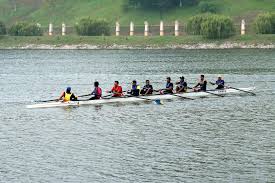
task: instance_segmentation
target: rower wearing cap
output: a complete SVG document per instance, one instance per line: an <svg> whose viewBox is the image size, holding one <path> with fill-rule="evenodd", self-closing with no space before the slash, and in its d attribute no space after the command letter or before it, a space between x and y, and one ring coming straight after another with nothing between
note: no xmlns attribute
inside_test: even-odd
<svg viewBox="0 0 275 183"><path fill-rule="evenodd" d="M176 93L187 92L187 82L186 84L185 79L182 75L182 77L180 77L180 81L175 83L177 84L176 90Z"/></svg>
<svg viewBox="0 0 275 183"><path fill-rule="evenodd" d="M215 89L224 89L225 82L222 78L222 76L218 76L218 78L216 82L215 83L209 82L213 85L217 85L217 88Z"/></svg>
<svg viewBox="0 0 275 183"><path fill-rule="evenodd" d="M94 89L91 94L92 95L94 96L89 99L91 100L96 100L101 98L102 94L102 90L99 86L99 82L95 81L97 82L94 82Z"/></svg>
<svg viewBox="0 0 275 183"><path fill-rule="evenodd" d="M168 77L167 78L166 88L161 90L160 89L160 94L173 94L173 82L172 84L171 79L172 78Z"/></svg>
<svg viewBox="0 0 275 183"><path fill-rule="evenodd" d="M111 93L113 93L113 97L121 97L123 95L123 91L121 86L120 86L118 81L115 81L114 84L113 89L112 87Z"/></svg>
<svg viewBox="0 0 275 183"><path fill-rule="evenodd" d="M141 86L137 85L137 81L135 80L132 81L132 86L130 91L128 93L134 96L139 96L140 92L140 87Z"/></svg>
<svg viewBox="0 0 275 183"><path fill-rule="evenodd" d="M153 86L151 85L149 80L146 80L146 84L141 91L141 94L144 95L149 95L153 93Z"/></svg>
<svg viewBox="0 0 275 183"><path fill-rule="evenodd" d="M71 92L71 87L67 87L66 91L63 91L60 97L59 96L59 100L63 100L63 102L76 101L77 101L77 97Z"/></svg>
<svg viewBox="0 0 275 183"><path fill-rule="evenodd" d="M204 75L201 75L199 81L196 86L193 87L193 90L197 92L202 91L206 91L207 89L207 80L206 80Z"/></svg>

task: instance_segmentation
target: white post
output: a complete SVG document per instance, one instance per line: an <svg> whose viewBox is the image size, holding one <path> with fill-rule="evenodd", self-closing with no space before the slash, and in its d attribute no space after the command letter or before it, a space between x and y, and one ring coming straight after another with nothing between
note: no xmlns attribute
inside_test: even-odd
<svg viewBox="0 0 275 183"><path fill-rule="evenodd" d="M120 34L120 26L119 22L116 22L116 36L119 36Z"/></svg>
<svg viewBox="0 0 275 183"><path fill-rule="evenodd" d="M179 23L176 19L175 24L175 36L179 36Z"/></svg>
<svg viewBox="0 0 275 183"><path fill-rule="evenodd" d="M66 34L66 27L65 23L62 23L62 36L65 36Z"/></svg>
<svg viewBox="0 0 275 183"><path fill-rule="evenodd" d="M160 36L164 36L164 26L163 21L160 21Z"/></svg>
<svg viewBox="0 0 275 183"><path fill-rule="evenodd" d="M51 22L49 25L49 36L52 36L53 34L53 24Z"/></svg>
<svg viewBox="0 0 275 183"><path fill-rule="evenodd" d="M134 24L131 20L130 27L130 36L133 36L134 34Z"/></svg>
<svg viewBox="0 0 275 183"><path fill-rule="evenodd" d="M149 30L149 25L147 21L145 21L144 24L145 25L144 32L144 36L148 36Z"/></svg>
<svg viewBox="0 0 275 183"><path fill-rule="evenodd" d="M245 35L246 32L245 21L246 20L242 19L241 26L241 35Z"/></svg>

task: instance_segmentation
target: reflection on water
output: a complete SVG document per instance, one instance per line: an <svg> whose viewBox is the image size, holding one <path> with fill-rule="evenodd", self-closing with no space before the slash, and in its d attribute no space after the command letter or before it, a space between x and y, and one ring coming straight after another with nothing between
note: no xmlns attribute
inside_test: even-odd
<svg viewBox="0 0 275 183"><path fill-rule="evenodd" d="M51 51L45 50L22 51L4 50L0 51L0 105L1 109L0 114L0 182L7 182L275 182L275 160L275 124L274 86L275 78L275 50L254 50L134 50L94 51L84 50L80 51L68 50ZM222 74L229 85L236 87L256 86L257 97L248 95L230 96L222 98L203 98L192 101L179 99L164 101L164 105L156 105L151 102L131 103L126 104L122 103L93 106L30 110L24 107L32 101L56 98L64 88L71 85L76 95L87 94L92 90L92 82L99 80L104 91L111 88L114 80L120 80L125 91L129 86L131 81L136 78L142 86L145 79L150 79L156 89L164 87L166 77L171 76L174 83L183 74L191 86L195 83L200 73L204 73L209 81L214 81L218 74Z"/></svg>

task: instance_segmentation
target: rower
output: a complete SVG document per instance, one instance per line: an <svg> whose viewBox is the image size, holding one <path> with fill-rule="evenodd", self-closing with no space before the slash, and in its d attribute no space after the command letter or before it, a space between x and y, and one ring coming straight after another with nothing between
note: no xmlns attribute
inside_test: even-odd
<svg viewBox="0 0 275 183"><path fill-rule="evenodd" d="M182 77L180 77L180 81L175 83L177 84L176 90L176 93L187 92L187 82L186 84L185 79L182 75Z"/></svg>
<svg viewBox="0 0 275 183"><path fill-rule="evenodd" d="M102 90L99 86L99 82L95 81L97 82L94 82L94 89L91 94L91 95L95 95L89 99L91 100L97 100L101 98L102 96Z"/></svg>
<svg viewBox="0 0 275 183"><path fill-rule="evenodd" d="M141 94L144 95L149 95L153 93L153 86L151 85L149 80L146 80L146 84L141 91Z"/></svg>
<svg viewBox="0 0 275 183"><path fill-rule="evenodd" d="M113 95L111 96L116 97L121 97L123 95L123 91L121 86L120 86L118 81L115 81L114 84L113 89L112 87L111 93L113 93Z"/></svg>
<svg viewBox="0 0 275 183"><path fill-rule="evenodd" d="M139 96L140 92L140 87L141 86L137 85L137 81L135 80L133 80L132 83L132 87L130 91L127 92L133 96Z"/></svg>
<svg viewBox="0 0 275 183"><path fill-rule="evenodd" d="M206 91L207 89L207 80L205 80L205 76L203 74L202 76L201 74L200 79L196 86L193 87L193 90L196 92L202 91Z"/></svg>
<svg viewBox="0 0 275 183"><path fill-rule="evenodd" d="M161 89L160 92L160 94L173 94L173 82L172 84L171 79L172 78L168 77L167 78L166 88L165 89Z"/></svg>
<svg viewBox="0 0 275 183"><path fill-rule="evenodd" d="M215 89L224 89L225 82L224 81L221 76L218 76L218 79L215 83L211 82L209 82L213 85L217 85L217 88Z"/></svg>
<svg viewBox="0 0 275 183"><path fill-rule="evenodd" d="M71 87L67 87L66 92L64 90L59 98L59 100L63 100L63 102L76 101L77 101L77 97L71 92Z"/></svg>

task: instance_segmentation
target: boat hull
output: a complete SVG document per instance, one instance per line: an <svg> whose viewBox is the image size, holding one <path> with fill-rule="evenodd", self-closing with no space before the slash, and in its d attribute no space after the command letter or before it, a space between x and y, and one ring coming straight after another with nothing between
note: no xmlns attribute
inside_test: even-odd
<svg viewBox="0 0 275 183"><path fill-rule="evenodd" d="M139 102L144 101L148 101L152 100L153 101L158 99L162 100L177 99L181 97L191 98L206 97L215 97L217 95L222 95L237 94L244 93L243 91L245 91L249 92L254 90L255 88L253 87L249 87L251 88L238 88L241 90L232 89L232 88L220 90L210 90L206 92L192 92L177 94L169 95L171 94L163 95L156 95L146 96L134 97L116 98L104 99L96 100L80 101L60 102L52 102L29 105L25 106L30 109L41 108L45 108L64 107L72 106L91 105L98 105L112 103Z"/></svg>

